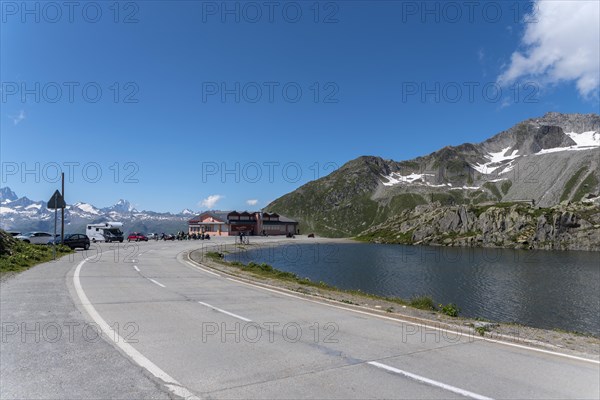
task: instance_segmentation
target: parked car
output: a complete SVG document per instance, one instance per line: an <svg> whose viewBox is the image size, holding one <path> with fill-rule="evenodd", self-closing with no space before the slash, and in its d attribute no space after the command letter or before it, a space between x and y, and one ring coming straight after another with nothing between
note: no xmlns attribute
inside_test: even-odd
<svg viewBox="0 0 600 400"><path fill-rule="evenodd" d="M168 240L173 241L175 240L175 235L170 234L166 234L163 236L163 240L166 241Z"/></svg>
<svg viewBox="0 0 600 400"><path fill-rule="evenodd" d="M116 242L120 242L122 243L124 239L124 235L120 228L124 225L120 222L103 222L105 223L93 224L88 224L86 228L86 234L90 240L94 243L97 241L103 241L107 243Z"/></svg>
<svg viewBox="0 0 600 400"><path fill-rule="evenodd" d="M135 241L137 242L142 241L148 241L148 237L146 236L142 233L136 232L134 232L129 234L128 239L127 237L128 242Z"/></svg>
<svg viewBox="0 0 600 400"><path fill-rule="evenodd" d="M113 229L109 230L105 229L104 232L103 236L106 243L117 242L117 241L121 243L122 243L124 239L124 235L121 231L117 229L115 230Z"/></svg>
<svg viewBox="0 0 600 400"><path fill-rule="evenodd" d="M90 241L86 234L66 234L64 238L63 244L73 249L78 248L82 248L88 250L90 246ZM54 241L49 241L51 242L47 244L53 244L51 243L60 244L61 242L61 238L57 237Z"/></svg>
<svg viewBox="0 0 600 400"><path fill-rule="evenodd" d="M159 238L159 237L158 233L149 233L147 236L149 240L158 240Z"/></svg>
<svg viewBox="0 0 600 400"><path fill-rule="evenodd" d="M53 240L53 235L49 233L45 232L30 232L15 236L15 238L23 241L27 243L38 244L47 244Z"/></svg>
<svg viewBox="0 0 600 400"><path fill-rule="evenodd" d="M10 234L13 238L14 237L21 235L21 232L18 232L10 231L6 233Z"/></svg>

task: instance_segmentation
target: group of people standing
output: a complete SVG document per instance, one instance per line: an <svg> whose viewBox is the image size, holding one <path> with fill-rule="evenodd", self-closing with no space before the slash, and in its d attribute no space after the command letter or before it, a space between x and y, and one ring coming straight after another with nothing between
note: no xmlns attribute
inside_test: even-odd
<svg viewBox="0 0 600 400"><path fill-rule="evenodd" d="M176 235L172 235L163 233L160 236L160 240L210 240L210 236L208 233L204 233L196 234L197 233L190 234L183 231L178 231Z"/></svg>

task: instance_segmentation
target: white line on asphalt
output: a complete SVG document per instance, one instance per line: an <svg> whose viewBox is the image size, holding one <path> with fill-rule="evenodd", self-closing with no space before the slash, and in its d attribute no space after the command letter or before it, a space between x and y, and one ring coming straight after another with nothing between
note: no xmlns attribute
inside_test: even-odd
<svg viewBox="0 0 600 400"><path fill-rule="evenodd" d="M422 322L416 322L403 319L399 317L389 317L377 314L371 312L354 309L318 300L302 297L294 294L283 292L281 288L272 289L237 279L227 277L226 279L241 284L289 297L294 298L313 303L361 314L372 316L378 318L392 321L405 323L414 326L427 328L460 336L464 335L470 339L493 343L551 355L585 362L595 364L600 364L600 361L588 358L553 351L510 342L483 337L469 333L446 329L433 325Z"/></svg>
<svg viewBox="0 0 600 400"><path fill-rule="evenodd" d="M138 272L140 272L140 269L135 265L134 264L134 269Z"/></svg>
<svg viewBox="0 0 600 400"><path fill-rule="evenodd" d="M166 286L153 279L149 278L146 278L157 285L162 287L165 288Z"/></svg>
<svg viewBox="0 0 600 400"><path fill-rule="evenodd" d="M107 339L111 341L135 362L148 371L157 378L163 381L168 389L175 394L186 399L193 399L198 400L199 398L143 355L121 337L118 333L114 331L98 313L89 300L82 287L80 280L80 271L85 262L94 257L90 257L80 262L76 268L74 273L73 280L76 292L82 305L92 319L101 329Z"/></svg>
<svg viewBox="0 0 600 400"><path fill-rule="evenodd" d="M457 394L478 400L492 400L491 398L484 396L465 390L440 382L405 371L396 368L377 362L367 362L371 365L403 376L417 381L423 383L443 389Z"/></svg>
<svg viewBox="0 0 600 400"><path fill-rule="evenodd" d="M218 274L200 267L195 265L191 263L186 261L186 263L194 268L198 269L205 272L215 276L219 277L222 276Z"/></svg>
<svg viewBox="0 0 600 400"><path fill-rule="evenodd" d="M246 322L253 322L249 319L245 318L238 315L224 310L213 306L209 304L202 302L197 302L200 304L213 309L220 312L231 316L235 318L237 318Z"/></svg>

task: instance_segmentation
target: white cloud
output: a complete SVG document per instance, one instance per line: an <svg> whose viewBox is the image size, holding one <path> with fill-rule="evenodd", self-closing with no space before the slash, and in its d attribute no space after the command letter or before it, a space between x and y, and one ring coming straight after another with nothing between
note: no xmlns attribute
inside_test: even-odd
<svg viewBox="0 0 600 400"><path fill-rule="evenodd" d="M575 0L549 1L537 0L533 8L536 12L525 18L527 24L521 43L523 49L513 53L507 67L498 78L500 84L510 85L520 78L534 80L542 84L554 84L574 81L581 96L588 98L593 95L597 95L600 83L600 1L579 1Z"/></svg>
<svg viewBox="0 0 600 400"><path fill-rule="evenodd" d="M9 118L11 118L13 122L14 125L17 125L24 120L25 120L26 116L25 112L24 110L20 110L19 114L15 116L13 116L9 115Z"/></svg>
<svg viewBox="0 0 600 400"><path fill-rule="evenodd" d="M480 48L477 54L479 62L482 63L484 61L485 57L485 52L483 48Z"/></svg>
<svg viewBox="0 0 600 400"><path fill-rule="evenodd" d="M251 206L255 206L258 202L258 200L256 199L250 199L246 201L247 204Z"/></svg>
<svg viewBox="0 0 600 400"><path fill-rule="evenodd" d="M211 195L204 199L199 202L199 206L207 208L213 208L217 202L221 200L224 196L216 194L215 195Z"/></svg>

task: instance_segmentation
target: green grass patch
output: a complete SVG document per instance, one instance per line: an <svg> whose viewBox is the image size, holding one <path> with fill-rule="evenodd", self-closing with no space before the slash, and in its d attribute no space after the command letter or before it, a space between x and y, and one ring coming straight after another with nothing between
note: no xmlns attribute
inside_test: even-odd
<svg viewBox="0 0 600 400"><path fill-rule="evenodd" d="M431 201L434 202L438 201L442 205L446 206L451 205L463 204L467 203L461 190L453 190L446 193L441 192L439 193L431 193Z"/></svg>
<svg viewBox="0 0 600 400"><path fill-rule="evenodd" d="M219 260L223 258L223 254L218 252L209 251L209 252L204 253L204 256L210 259L217 260Z"/></svg>
<svg viewBox="0 0 600 400"><path fill-rule="evenodd" d="M484 336L486 332L489 332L489 328L485 326L479 326L475 328L475 330L480 336Z"/></svg>
<svg viewBox="0 0 600 400"><path fill-rule="evenodd" d="M498 188L494 183L490 182L487 182L483 184L483 187L489 190L496 199L499 200L502 198L502 194L500 192Z"/></svg>
<svg viewBox="0 0 600 400"><path fill-rule="evenodd" d="M405 193L394 196L389 203L389 207L392 214L398 213L404 210L408 209L412 209L419 205L426 204L427 202L422 196L418 194L409 193Z"/></svg>
<svg viewBox="0 0 600 400"><path fill-rule="evenodd" d="M538 208L533 210L533 215L535 218L539 218L541 216L545 216L546 221L551 221L553 220L554 210L550 208L544 208L540 207Z"/></svg>
<svg viewBox="0 0 600 400"><path fill-rule="evenodd" d="M395 238L394 236L395 243L402 244L413 244L413 237L414 229L408 230L410 231L396 233Z"/></svg>
<svg viewBox="0 0 600 400"><path fill-rule="evenodd" d="M480 206L473 206L472 209L476 216L478 217L486 211L491 208L509 208L520 204L516 202L499 202L490 205Z"/></svg>
<svg viewBox="0 0 600 400"><path fill-rule="evenodd" d="M504 195L506 195L511 187L512 187L512 181L508 180L503 182L502 182L501 186L501 190Z"/></svg>
<svg viewBox="0 0 600 400"><path fill-rule="evenodd" d="M571 192L579 180L580 176L586 171L587 171L587 167L581 167L567 182L565 185L563 192L560 198L561 202L569 199Z"/></svg>
<svg viewBox="0 0 600 400"><path fill-rule="evenodd" d="M458 317L460 310L454 303L447 303L449 304L445 305L440 304L439 306L440 310L442 313L451 317Z"/></svg>
<svg viewBox="0 0 600 400"><path fill-rule="evenodd" d="M53 260L53 247L45 245L36 245L27 243L20 241L16 241L11 247L10 252L4 252L5 254L0 255L0 273L15 272L19 272L27 269L35 265ZM57 258L73 252L69 247L62 245L57 245L56 250Z"/></svg>
<svg viewBox="0 0 600 400"><path fill-rule="evenodd" d="M583 181L582 181L573 197L573 201L577 202L581 200L584 196L592 191L598 184L598 180L592 171Z"/></svg>
<svg viewBox="0 0 600 400"><path fill-rule="evenodd" d="M418 296L412 298L409 303L410 306L418 309L427 310L435 310L435 304L432 298L428 296Z"/></svg>
<svg viewBox="0 0 600 400"><path fill-rule="evenodd" d="M482 191L475 191L477 192L473 192L468 195L472 198L471 203L474 205L478 205L476 204L487 202L492 200L487 193L488 192Z"/></svg>

